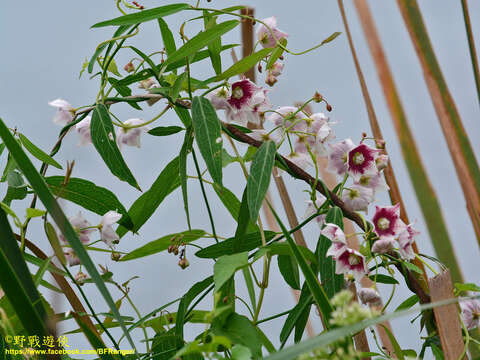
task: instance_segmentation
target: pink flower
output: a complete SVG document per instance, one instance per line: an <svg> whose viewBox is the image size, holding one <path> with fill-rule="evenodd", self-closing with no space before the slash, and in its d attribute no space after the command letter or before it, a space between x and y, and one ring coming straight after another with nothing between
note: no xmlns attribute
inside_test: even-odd
<svg viewBox="0 0 480 360"><path fill-rule="evenodd" d="M287 37L289 35L282 31L277 28L277 21L275 17L271 17L261 20L268 26L266 26L263 24L260 25L257 31L257 37L259 41L264 48L273 47L277 46L275 42ZM269 27L270 29L266 28Z"/></svg>
<svg viewBox="0 0 480 360"><path fill-rule="evenodd" d="M114 242L119 240L119 235L115 231L112 226L112 225L116 223L121 219L122 215L114 211L108 211L102 218L100 226L101 238L107 245L111 246Z"/></svg>
<svg viewBox="0 0 480 360"><path fill-rule="evenodd" d="M395 244L395 240L392 238L382 238L375 241L372 246L371 251L375 253L382 254L388 253L393 250Z"/></svg>
<svg viewBox="0 0 480 360"><path fill-rule="evenodd" d="M342 199L345 203L346 207L353 211L367 211L369 204L374 200L374 194L373 190L367 187L362 186L358 184L353 184L348 188L344 188L342 192Z"/></svg>
<svg viewBox="0 0 480 360"><path fill-rule="evenodd" d="M374 194L378 191L384 191L389 190L389 188L385 181L384 176L383 178L382 173L378 172L377 173L371 174L365 174L360 177L356 183L356 184L372 189Z"/></svg>
<svg viewBox="0 0 480 360"><path fill-rule="evenodd" d="M149 130L149 126L140 126L142 127L126 128L120 127L117 131L116 138L117 136L117 143L120 148L124 144L130 146L135 146L139 148L141 147L141 135ZM144 123L143 119L139 119L133 118L135 119L129 119L124 122L124 125L140 125Z"/></svg>
<svg viewBox="0 0 480 360"><path fill-rule="evenodd" d="M82 243L85 244L89 243L90 239L90 234L96 230L91 228L91 224L84 218L81 212L77 212L79 213L73 217L70 217L69 220L72 226L73 227ZM66 243L67 241L61 232L59 235L59 239Z"/></svg>
<svg viewBox="0 0 480 360"><path fill-rule="evenodd" d="M348 167L347 160L348 162L348 154L355 146L352 140L348 138L336 144L329 144L328 165L327 170L328 170L341 176L345 175Z"/></svg>
<svg viewBox="0 0 480 360"><path fill-rule="evenodd" d="M254 129L251 133L247 134L252 138L259 141L273 141L275 142L277 146L283 141L284 137L283 131L281 128L277 128L272 131L270 131L263 129Z"/></svg>
<svg viewBox="0 0 480 360"><path fill-rule="evenodd" d="M81 263L79 258L76 255L73 249L69 248L68 248L64 250L64 252L65 258L69 266L75 266L80 264Z"/></svg>
<svg viewBox="0 0 480 360"><path fill-rule="evenodd" d="M331 256L336 259L339 254L343 253L346 244L346 239L345 235L343 231L340 227L335 224L327 223L320 233L329 239L332 243L327 251L326 256Z"/></svg>
<svg viewBox="0 0 480 360"><path fill-rule="evenodd" d="M269 72L266 77L265 82L268 85L272 87L277 81L278 81L276 76Z"/></svg>
<svg viewBox="0 0 480 360"><path fill-rule="evenodd" d="M389 158L388 155L382 154L377 157L376 162L377 169L380 171L385 169L388 165Z"/></svg>
<svg viewBox="0 0 480 360"><path fill-rule="evenodd" d="M256 85L248 79L242 79L242 80L232 83L230 92L222 88L216 92L206 95L216 109L221 109L226 110L227 119L232 122L236 122L242 125L247 125L249 122L260 126L260 116L265 111L269 109L270 105L266 96L266 90Z"/></svg>
<svg viewBox="0 0 480 360"><path fill-rule="evenodd" d="M294 152L289 154L286 158L291 161L296 165L302 169L307 171L308 167L312 166L312 160L309 154Z"/></svg>
<svg viewBox="0 0 480 360"><path fill-rule="evenodd" d="M376 234L381 238L394 238L402 232L405 228L405 224L399 219L400 213L400 204L396 204L398 205L381 207L376 206L376 211L372 220L374 225Z"/></svg>
<svg viewBox="0 0 480 360"><path fill-rule="evenodd" d="M317 194L317 198L315 202L315 206L312 200L308 200L307 203L307 207L304 214L303 219L307 219L308 218L316 213L318 208L322 206L326 199L323 195L319 194ZM326 215L324 214L323 214L316 217L315 220L320 227L320 228L323 226Z"/></svg>
<svg viewBox="0 0 480 360"><path fill-rule="evenodd" d="M298 139L296 145L296 151L308 153L306 144L307 142L312 152L319 156L324 156L327 154L326 145L327 142L334 138L334 135L328 123L328 118L322 113L315 113L301 122L305 124L305 129L297 130Z"/></svg>
<svg viewBox="0 0 480 360"><path fill-rule="evenodd" d="M137 86L141 89L148 89L157 84L153 78L147 78L149 79L142 80L139 82L139 86Z"/></svg>
<svg viewBox="0 0 480 360"><path fill-rule="evenodd" d="M276 126L283 126L286 128L293 126L290 130L297 131L305 131L307 127L306 122L301 120L304 118L303 113L298 111L298 108L291 106L283 106L285 107L280 107L268 116L267 120L271 122Z"/></svg>
<svg viewBox="0 0 480 360"><path fill-rule="evenodd" d="M469 300L461 301L460 304L462 320L469 331L470 330L475 328L479 326L480 313L480 301L477 299L471 299Z"/></svg>
<svg viewBox="0 0 480 360"><path fill-rule="evenodd" d="M364 256L358 252L352 249L345 246L341 252L335 257L336 263L336 274L341 274L352 273L355 280L360 281L368 272L366 265Z"/></svg>
<svg viewBox="0 0 480 360"><path fill-rule="evenodd" d="M401 231L398 237L399 251L400 255L403 259L410 260L415 258L416 256L412 246L415 238L420 232L413 228L413 224L409 224L408 226L404 227L403 231Z"/></svg>
<svg viewBox="0 0 480 360"><path fill-rule="evenodd" d="M276 61L269 70L269 71L273 76L278 77L282 73L284 66L284 64L278 61Z"/></svg>
<svg viewBox="0 0 480 360"><path fill-rule="evenodd" d="M79 138L79 142L78 145L81 146L87 145L92 143L91 136L90 128L91 118L92 117L88 116L81 121L75 125L75 128L78 133Z"/></svg>
<svg viewBox="0 0 480 360"><path fill-rule="evenodd" d="M358 291L358 295L362 303L366 305L370 305L377 306L381 304L381 298L379 294L375 289L371 288L362 288Z"/></svg>
<svg viewBox="0 0 480 360"><path fill-rule="evenodd" d="M357 181L362 175L367 174L374 174L378 172L375 161L378 154L380 150L372 148L364 144L361 144L356 147L350 150L348 156L348 173Z"/></svg>
<svg viewBox="0 0 480 360"><path fill-rule="evenodd" d="M135 69L135 67L131 61L129 62L124 66L124 70L129 73L133 72Z"/></svg>
<svg viewBox="0 0 480 360"><path fill-rule="evenodd" d="M68 102L62 99L57 99L48 103L49 105L57 108L57 111L53 119L53 122L62 126L69 124L74 119L75 109Z"/></svg>

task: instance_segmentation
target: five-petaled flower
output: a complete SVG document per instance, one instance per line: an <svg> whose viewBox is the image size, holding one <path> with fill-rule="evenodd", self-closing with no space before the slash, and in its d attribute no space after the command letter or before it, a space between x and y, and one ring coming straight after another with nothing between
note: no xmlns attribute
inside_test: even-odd
<svg viewBox="0 0 480 360"><path fill-rule="evenodd" d="M112 226L112 225L116 223L121 219L122 215L114 211L108 211L102 218L101 222L99 226L101 235L101 239L108 245L111 246L114 242L119 240L119 235L115 231Z"/></svg>
<svg viewBox="0 0 480 360"><path fill-rule="evenodd" d="M376 206L376 211L373 217L372 221L374 225L375 231L379 238L389 238L393 239L399 235L405 228L406 225L403 222L399 217L400 215L400 204L392 206L388 206L382 207Z"/></svg>
<svg viewBox="0 0 480 360"><path fill-rule="evenodd" d="M344 176L348 168L348 154L355 146L353 142L350 138L348 138L336 144L329 144L328 165L327 169L331 172L335 173L340 176Z"/></svg>
<svg viewBox="0 0 480 360"><path fill-rule="evenodd" d="M64 126L72 122L75 113L75 109L71 105L71 104L64 100L59 98L48 103L49 105L57 108L57 111L53 119L53 122L59 125Z"/></svg>
<svg viewBox="0 0 480 360"><path fill-rule="evenodd" d="M470 330L478 327L480 319L480 301L477 299L471 299L460 302L461 313L462 319L466 327Z"/></svg>
<svg viewBox="0 0 480 360"><path fill-rule="evenodd" d="M367 273L368 275L368 270L366 265L365 258L362 254L355 250L345 246L342 250L338 252L335 258L336 262L336 274L342 274L351 273L356 281L360 281Z"/></svg>
<svg viewBox="0 0 480 360"><path fill-rule="evenodd" d="M364 144L360 144L354 148L349 151L348 156L348 172L355 180L359 180L362 175L369 174L374 174L379 173L375 161L378 155L381 150L372 148Z"/></svg>
<svg viewBox="0 0 480 360"><path fill-rule="evenodd" d="M117 131L116 135L118 146L121 147L122 145L135 146L139 148L141 147L141 135L149 130L149 126L139 126L137 125L141 125L145 122L141 119L133 118L135 119L129 119L124 122L124 125L131 126L138 126L139 127L128 128L120 127Z"/></svg>
<svg viewBox="0 0 480 360"><path fill-rule="evenodd" d="M276 42L289 36L288 34L282 31L277 28L277 19L273 16L262 20L263 24L260 25L257 31L257 37L261 45L265 48L274 47L276 46Z"/></svg>

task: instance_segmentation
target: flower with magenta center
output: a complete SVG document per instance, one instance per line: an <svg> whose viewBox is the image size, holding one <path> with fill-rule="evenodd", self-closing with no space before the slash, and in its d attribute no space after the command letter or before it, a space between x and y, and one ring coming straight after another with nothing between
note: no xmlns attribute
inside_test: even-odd
<svg viewBox="0 0 480 360"><path fill-rule="evenodd" d="M345 246L341 252L337 254L336 259L336 274L342 274L351 273L355 279L355 280L360 281L367 273L368 275L368 270L365 261L365 257L357 251L352 249Z"/></svg>
<svg viewBox="0 0 480 360"><path fill-rule="evenodd" d="M376 174L378 171L375 161L377 157L380 150L372 148L364 144L361 144L356 147L350 150L348 154L348 172L355 180L359 180L362 175L367 174Z"/></svg>
<svg viewBox="0 0 480 360"><path fill-rule="evenodd" d="M400 213L400 205L398 204L393 206L388 206L382 207L376 206L376 211L373 217L372 221L374 225L376 234L381 238L395 238L398 234L405 229L405 224L399 219Z"/></svg>
<svg viewBox="0 0 480 360"><path fill-rule="evenodd" d="M355 146L352 140L349 138L335 144L329 144L328 165L327 170L341 176L345 175L348 168L348 154Z"/></svg>

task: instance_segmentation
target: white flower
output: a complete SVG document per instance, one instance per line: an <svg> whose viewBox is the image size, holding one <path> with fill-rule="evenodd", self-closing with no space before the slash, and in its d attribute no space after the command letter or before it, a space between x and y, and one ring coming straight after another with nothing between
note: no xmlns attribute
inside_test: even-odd
<svg viewBox="0 0 480 360"><path fill-rule="evenodd" d="M311 159L310 155L302 153L301 153L294 152L289 155L286 158L291 161L297 166L304 170L306 170L308 167L312 166L312 159Z"/></svg>
<svg viewBox="0 0 480 360"><path fill-rule="evenodd" d="M471 299L460 302L461 313L462 319L466 327L470 330L478 327L479 323L480 315L480 301L477 299Z"/></svg>
<svg viewBox="0 0 480 360"><path fill-rule="evenodd" d="M366 174L362 175L356 184L358 184L362 186L367 187L373 190L374 194L378 191L384 191L389 190L389 188L385 181L384 177L383 177L381 172L376 172L378 173L370 174Z"/></svg>
<svg viewBox="0 0 480 360"><path fill-rule="evenodd" d="M130 146L135 146L139 148L141 147L141 135L146 132L148 132L150 128L147 126L140 126L142 127L126 128L120 127L117 131L116 138L117 136L117 143L120 148L124 144ZM140 125L145 122L141 119L135 118L133 119L129 119L124 122L124 125Z"/></svg>
<svg viewBox="0 0 480 360"><path fill-rule="evenodd" d="M69 221L76 232L79 238L83 244L89 243L90 239L90 234L96 230L91 228L91 224L84 218L81 212L78 212L78 214L74 216L69 218ZM59 233L59 239L66 243L68 243L62 233Z"/></svg>
<svg viewBox="0 0 480 360"><path fill-rule="evenodd" d="M342 176L346 173L348 166L348 154L355 146L352 140L348 138L336 144L329 144L328 165L327 170Z"/></svg>
<svg viewBox="0 0 480 360"><path fill-rule="evenodd" d="M367 273L368 275L368 270L366 265L364 256L358 252L352 249L345 246L342 251L342 252L337 255L335 259L336 261L336 273L339 274L352 273L355 280L360 281Z"/></svg>
<svg viewBox="0 0 480 360"><path fill-rule="evenodd" d="M289 35L282 31L277 28L277 20L273 15L272 17L266 18L262 20L270 29L268 29L265 25L261 24L257 31L257 37L262 46L266 48L269 47L275 47L277 43L275 42L287 37ZM273 31L273 36L272 34Z"/></svg>
<svg viewBox="0 0 480 360"><path fill-rule="evenodd" d="M346 238L344 233L342 229L338 225L329 223L322 229L321 234L329 239L332 243L327 251L326 256L331 256L335 259L343 252L346 245Z"/></svg>
<svg viewBox="0 0 480 360"><path fill-rule="evenodd" d="M367 211L369 204L373 201L374 195L373 190L369 188L356 184L352 184L349 188L343 189L342 194L342 199L345 203L346 207L353 211Z"/></svg>
<svg viewBox="0 0 480 360"><path fill-rule="evenodd" d="M389 252L393 249L395 244L395 240L391 238L383 238L376 240L373 244L371 250L375 253L384 254Z"/></svg>
<svg viewBox="0 0 480 360"><path fill-rule="evenodd" d="M92 143L91 136L90 126L91 122L91 118L92 117L88 116L81 121L75 125L75 128L78 133L79 138L79 142L78 145L81 146L87 145Z"/></svg>
<svg viewBox="0 0 480 360"><path fill-rule="evenodd" d="M57 99L48 103L49 105L57 108L57 111L53 119L53 122L62 126L69 124L73 120L74 116L75 110L71 105L71 104L66 101L62 99Z"/></svg>
<svg viewBox="0 0 480 360"><path fill-rule="evenodd" d="M79 258L76 255L73 249L69 248L68 248L64 250L64 252L65 258L69 266L75 266L80 264L81 263Z"/></svg>
<svg viewBox="0 0 480 360"><path fill-rule="evenodd" d="M270 131L263 129L256 129L252 130L252 132L248 134L250 137L256 140L264 142L265 141L274 141L277 146L282 142L284 138L284 134L282 129L277 127L274 131Z"/></svg>
<svg viewBox="0 0 480 360"><path fill-rule="evenodd" d="M308 200L307 203L307 207L303 217L303 219L306 219L310 217L316 213L318 208L322 206L326 199L322 194L317 194L317 198L315 202L315 206L312 200ZM316 217L315 220L320 227L320 228L323 226L326 215L324 214L323 214Z"/></svg>
<svg viewBox="0 0 480 360"><path fill-rule="evenodd" d="M119 241L119 235L115 231L112 226L112 225L116 223L121 219L122 215L114 211L108 211L102 218L100 226L101 238L107 245L111 246L114 241Z"/></svg>
<svg viewBox="0 0 480 360"><path fill-rule="evenodd" d="M413 247L414 239L420 232L413 228L413 224L409 224L408 226L404 227L398 236L399 251L401 258L409 260L414 259L416 256Z"/></svg>

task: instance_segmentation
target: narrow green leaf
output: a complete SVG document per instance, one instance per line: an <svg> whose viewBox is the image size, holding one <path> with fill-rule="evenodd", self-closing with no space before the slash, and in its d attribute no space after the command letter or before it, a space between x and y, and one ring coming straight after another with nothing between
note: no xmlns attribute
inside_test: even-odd
<svg viewBox="0 0 480 360"><path fill-rule="evenodd" d="M182 195L187 222L189 229L191 229L191 225L189 208L188 201L187 175L187 157L192 148L193 138L193 133L191 125L187 131L185 135L184 142L180 151L179 156L179 175L181 183Z"/></svg>
<svg viewBox="0 0 480 360"><path fill-rule="evenodd" d="M91 58L88 64L88 73L92 73L94 65L97 59L108 44L109 49L110 50L114 41L115 40L112 40L108 43L109 44L105 43L99 46ZM117 37L121 35L127 30L128 30L129 26L120 26L115 32L113 36L113 38Z"/></svg>
<svg viewBox="0 0 480 360"><path fill-rule="evenodd" d="M395 310L395 312L398 311L405 310L410 308L419 302L419 300L418 296L414 294L415 295L413 295L402 302Z"/></svg>
<svg viewBox="0 0 480 360"><path fill-rule="evenodd" d="M316 251L319 267L320 276L323 286L328 297L330 299L339 291L344 288L344 276L335 273L336 265L332 257L326 257L326 254L331 244L331 241L323 235L321 235L318 242ZM343 230L343 217L341 209L337 207L332 207L328 212L326 216L325 222L335 224Z"/></svg>
<svg viewBox="0 0 480 360"><path fill-rule="evenodd" d="M304 283L298 302L292 309L289 313L282 328L280 333L280 337L281 347L283 347L288 339L295 326L297 322L301 317L302 313L309 309L313 301L313 297L308 290L308 286Z"/></svg>
<svg viewBox="0 0 480 360"><path fill-rule="evenodd" d="M84 266L97 286L115 318L119 321L126 337L133 349L135 349L134 343L128 332L122 319L106 286L97 270L95 265L89 256L63 211L49 190L47 185L32 163L8 129L3 121L0 118L0 136L3 140L9 151L15 159L20 169L57 225ZM35 335L41 332L34 332Z"/></svg>
<svg viewBox="0 0 480 360"><path fill-rule="evenodd" d="M59 169L63 169L61 165L42 150L39 148L34 144L26 137L23 134L19 133L19 137L23 145L29 153L41 161L45 163L53 166Z"/></svg>
<svg viewBox="0 0 480 360"><path fill-rule="evenodd" d="M52 176L45 178L45 180L53 194L81 206L83 208L102 216L110 210L116 211L123 215L118 224L120 224L128 229L133 229L133 224L126 210L114 193L107 189L96 185L92 182L79 178L69 178L68 184L64 185L65 178L62 176Z"/></svg>
<svg viewBox="0 0 480 360"><path fill-rule="evenodd" d="M129 14L105 21L94 24L91 28L96 28L108 26L131 25L145 22L156 19L173 14L186 9L190 8L190 4L181 3L176 4L172 4L141 11Z"/></svg>
<svg viewBox="0 0 480 360"><path fill-rule="evenodd" d="M209 100L206 98L197 96L193 98L192 105L192 117L195 136L196 141L203 158L205 161L208 170L214 182L221 186L222 182L222 147L221 126L216 112Z"/></svg>
<svg viewBox="0 0 480 360"><path fill-rule="evenodd" d="M226 21L214 26L207 30L201 32L192 38L188 41L181 47L168 57L164 64L166 66L173 63L178 60L186 58L200 50L219 37L228 32L234 28L240 23L236 20L229 20L231 21ZM208 50L206 53L208 57Z"/></svg>
<svg viewBox="0 0 480 360"><path fill-rule="evenodd" d="M178 97L180 92L182 89L187 77L187 73L185 72L184 72L177 77L170 91L170 95L172 99L173 102L175 102Z"/></svg>
<svg viewBox="0 0 480 360"><path fill-rule="evenodd" d="M219 37L208 44L208 50L213 68L217 76L221 73L222 69L221 59L220 55L221 49L221 37ZM212 28L216 23L216 17L209 14L208 11L204 11L204 24L206 30Z"/></svg>
<svg viewBox="0 0 480 360"><path fill-rule="evenodd" d="M133 46L129 46L129 48L130 48L135 52L148 64L155 75L157 78L157 76L158 70L157 72L156 66L149 56L148 56L140 50Z"/></svg>
<svg viewBox="0 0 480 360"><path fill-rule="evenodd" d="M382 274L374 274L369 276L369 277L372 281L376 281L377 283L392 284L399 284L399 282L394 278L390 276Z"/></svg>
<svg viewBox="0 0 480 360"><path fill-rule="evenodd" d="M59 241L57 234L57 232L51 223L47 221L47 222L44 223L44 230L47 237L58 260L65 266L67 262L66 261L65 255ZM51 271L50 268L49 271Z"/></svg>
<svg viewBox="0 0 480 360"><path fill-rule="evenodd" d="M181 242L185 244L189 243L202 237L205 235L205 231L201 230L193 230L172 234L167 235L155 240L150 242L130 252L122 257L119 261L127 261L151 255L161 252L167 249L172 243L172 238L176 237L181 238Z"/></svg>
<svg viewBox="0 0 480 360"><path fill-rule="evenodd" d="M328 43L332 41L337 37L342 34L340 33L342 32L335 32L333 33L328 37L321 42L321 45Z"/></svg>
<svg viewBox="0 0 480 360"><path fill-rule="evenodd" d="M43 279L43 276L47 270L50 264L51 260L50 258L46 258L42 263L40 267L38 268L37 272L34 277L34 283L37 288Z"/></svg>
<svg viewBox="0 0 480 360"><path fill-rule="evenodd" d="M160 17L159 19L158 17L158 22L163 42L165 50L167 54L167 56L169 56L176 51L176 47L175 42L173 35L164 19Z"/></svg>
<svg viewBox="0 0 480 360"><path fill-rule="evenodd" d="M183 347L184 343L183 338L176 335L170 334L157 334L154 338L151 351L151 355L153 359L160 360L167 360L171 359L176 352Z"/></svg>
<svg viewBox="0 0 480 360"><path fill-rule="evenodd" d="M174 134L183 130L185 129L179 126L169 126L163 127L159 126L152 129L148 131L149 134L155 136L166 136Z"/></svg>
<svg viewBox="0 0 480 360"><path fill-rule="evenodd" d="M134 225L133 232L137 232L152 215L164 199L180 185L179 172L179 162L177 157L170 162L163 170L152 185L150 189L142 194L132 205L128 211L128 213ZM120 225L117 231L120 237L126 234L128 230Z"/></svg>
<svg viewBox="0 0 480 360"><path fill-rule="evenodd" d="M267 70L272 68L272 67L279 58L283 55L284 51L284 49L282 47L278 46L276 46L274 50L272 52L267 62L266 68ZM285 47L287 44L287 39L285 38L283 38L278 41Z"/></svg>
<svg viewBox="0 0 480 360"><path fill-rule="evenodd" d="M237 222L237 227L235 233L233 245L233 251L238 252L243 248L243 244L250 220L248 205L247 198L247 189L245 189L243 193L242 200L238 217Z"/></svg>
<svg viewBox="0 0 480 360"><path fill-rule="evenodd" d="M90 128L91 128L91 134L92 142L105 163L112 173L113 175L117 176L120 180L125 181L134 187L140 190L140 188L124 160L116 143L116 138L112 123L106 106L102 104L98 104L93 111Z"/></svg>
<svg viewBox="0 0 480 360"><path fill-rule="evenodd" d="M255 290L252 277L250 273L250 271L248 267L244 267L246 268L242 268L242 273L244 277L245 283L249 296L252 308L252 309L255 313L256 310L256 297Z"/></svg>
<svg viewBox="0 0 480 360"><path fill-rule="evenodd" d="M223 80L244 73L254 66L262 59L272 52L274 48L266 48L259 51L241 59L241 60L237 62L229 68L216 78L217 81Z"/></svg>
<svg viewBox="0 0 480 360"><path fill-rule="evenodd" d="M215 292L219 290L234 274L237 270L247 265L248 261L248 252L245 252L232 255L225 255L219 258L216 262L214 266L214 273L213 277L215 285Z"/></svg>
<svg viewBox="0 0 480 360"><path fill-rule="evenodd" d="M405 360L402 349L401 348L396 339L387 327L382 324L379 325L383 328L391 342L396 356L399 360Z"/></svg>
<svg viewBox="0 0 480 360"><path fill-rule="evenodd" d="M216 244L214 244L196 252L195 255L201 258L217 258L223 255L231 255L236 253L233 249L235 238L233 237ZM241 247L236 251L249 251L261 246L262 244L260 231L259 232L246 234L243 241ZM269 241L275 237L277 233L270 231L264 231L266 241Z"/></svg>
<svg viewBox="0 0 480 360"><path fill-rule="evenodd" d="M270 181L274 163L276 150L276 144L272 141L265 141L257 152L252 163L247 183L247 193L248 205L251 219L257 219L262 203L267 192Z"/></svg>
<svg viewBox="0 0 480 360"><path fill-rule="evenodd" d="M300 290L300 282L299 275L298 264L294 257L286 255L281 255L277 257L278 266L281 274L284 279L291 288L298 290Z"/></svg>

